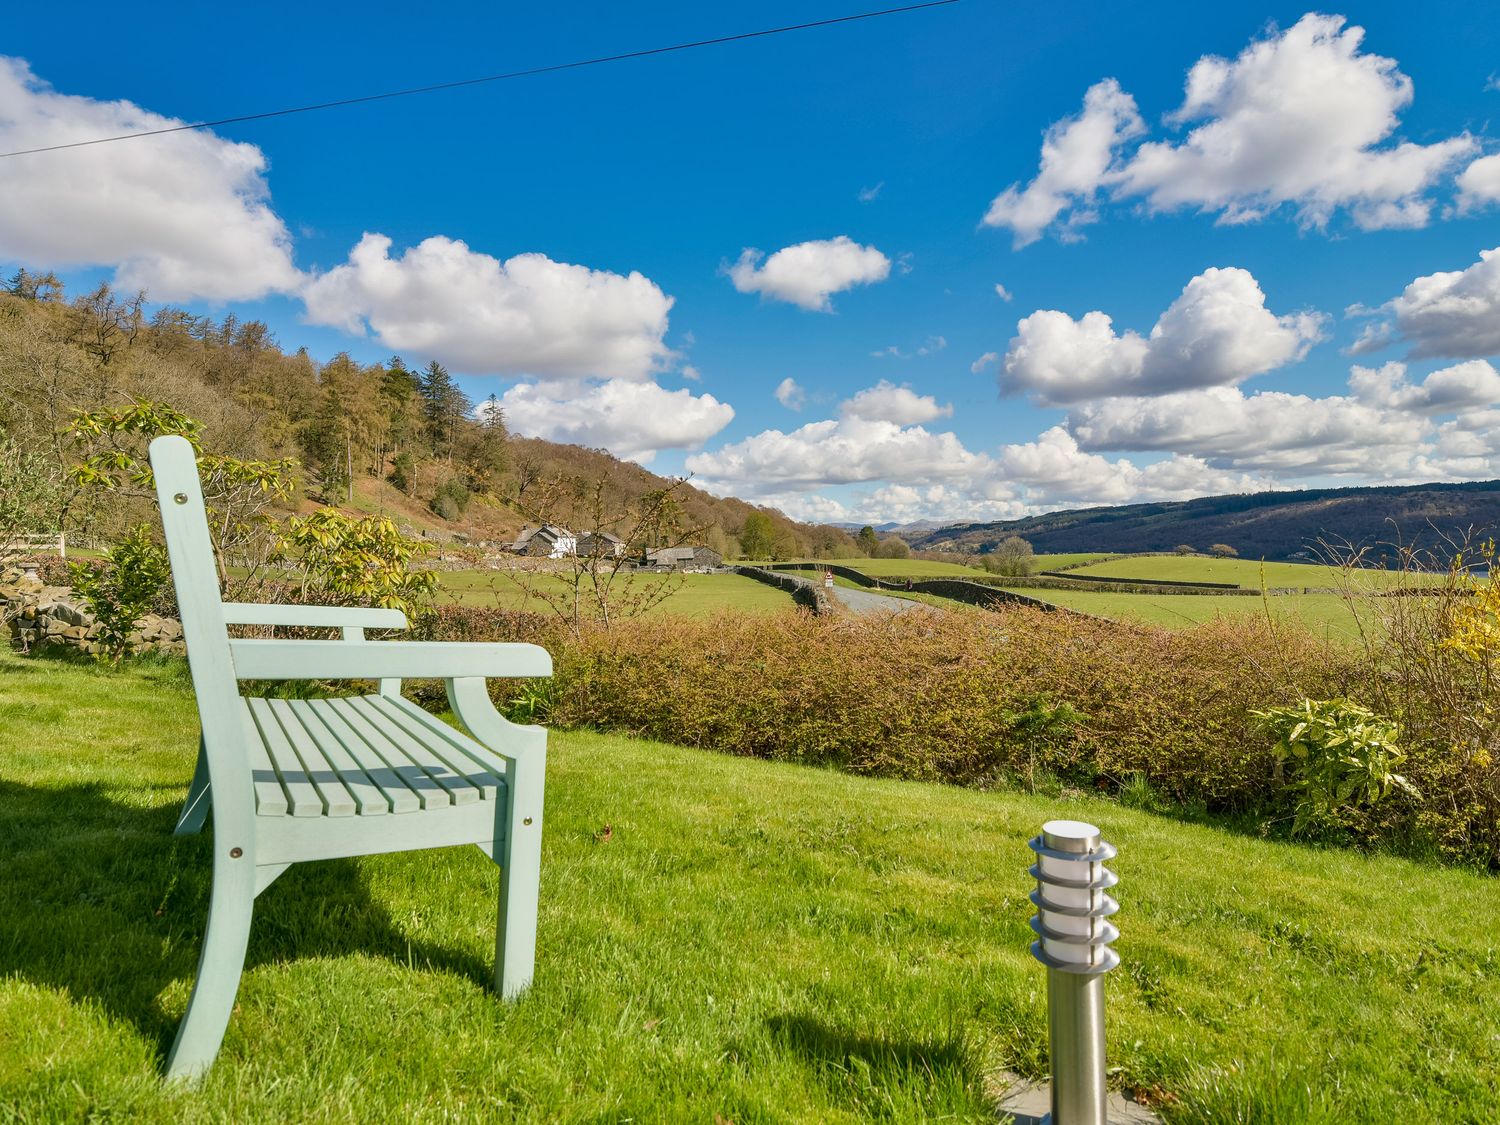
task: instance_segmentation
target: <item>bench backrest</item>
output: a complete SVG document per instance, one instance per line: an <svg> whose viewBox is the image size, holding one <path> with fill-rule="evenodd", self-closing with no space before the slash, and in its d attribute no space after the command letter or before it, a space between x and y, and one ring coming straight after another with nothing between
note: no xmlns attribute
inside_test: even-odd
<svg viewBox="0 0 1500 1125"><path fill-rule="evenodd" d="M253 809L248 755L242 725L244 718L233 666L223 605L193 446L182 436L163 436L151 442L149 452L206 750L216 818L230 808Z"/></svg>

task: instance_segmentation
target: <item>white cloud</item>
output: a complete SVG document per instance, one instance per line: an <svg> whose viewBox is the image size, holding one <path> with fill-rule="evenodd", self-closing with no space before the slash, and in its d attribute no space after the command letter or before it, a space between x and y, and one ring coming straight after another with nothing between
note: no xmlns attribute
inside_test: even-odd
<svg viewBox="0 0 1500 1125"><path fill-rule="evenodd" d="M862 246L842 235L833 239L804 242L778 250L761 264L762 251L745 249L737 262L725 269L736 289L742 293L759 292L762 296L788 302L813 311L832 312L831 295L861 285L883 281L889 276L891 261L874 246Z"/></svg>
<svg viewBox="0 0 1500 1125"><path fill-rule="evenodd" d="M1456 186L1461 190L1456 204L1461 213L1500 203L1500 153L1475 159L1456 179Z"/></svg>
<svg viewBox="0 0 1500 1125"><path fill-rule="evenodd" d="M1014 183L992 201L982 224L1011 229L1017 250L1038 240L1065 208L1091 202L1100 186L1104 184L1119 145L1146 130L1132 97L1123 91L1115 79L1106 79L1088 89L1080 115L1054 123L1045 133L1037 176L1024 188ZM1091 212L1079 210L1071 216L1064 233L1093 219Z"/></svg>
<svg viewBox="0 0 1500 1125"><path fill-rule="evenodd" d="M605 381L520 383L509 388L500 400L509 425L514 432L560 442L604 448L622 458L644 463L650 461L661 448L695 448L727 426L734 416L734 408L709 394L695 396L686 388L669 391L650 381L614 379Z"/></svg>
<svg viewBox="0 0 1500 1125"><path fill-rule="evenodd" d="M1404 471L1431 433L1431 423L1419 414L1351 397L1317 397L1269 391L1247 396L1234 387L1214 387L1154 398L1112 398L1086 404L1071 411L1064 425L1084 451L1167 451L1201 459L1216 469L1271 474L1284 478L1349 474L1385 480Z"/></svg>
<svg viewBox="0 0 1500 1125"><path fill-rule="evenodd" d="M842 417L811 423L788 433L770 429L714 451L691 455L686 467L709 483L739 494L761 495L768 492L805 491L828 485L890 480L908 483L962 482L986 475L992 463L986 455L970 453L953 433L931 433L921 426L902 427L898 423L846 414Z"/></svg>
<svg viewBox="0 0 1500 1125"><path fill-rule="evenodd" d="M1038 177L1023 193L1011 188L994 202L985 222L1014 229L1018 247L1033 241L1056 222L1064 239L1080 224L1094 220L1097 194L1106 189L1114 199L1142 198L1156 212L1193 207L1229 224L1256 221L1288 206L1303 226L1322 229L1342 210L1362 229L1423 227L1434 209L1430 190L1477 148L1467 132L1426 145L1391 139L1413 95L1413 84L1392 59L1360 51L1365 32L1342 17L1309 13L1288 29L1251 42L1234 60L1204 55L1189 71L1182 105L1166 118L1169 125L1194 124L1182 141L1145 141L1128 157L1121 149L1141 131L1132 100L1111 80L1091 87L1083 115L1054 125L1044 145ZM1086 138L1074 160L1061 161L1055 143L1078 129Z"/></svg>
<svg viewBox="0 0 1500 1125"><path fill-rule="evenodd" d="M970 368L971 373L978 374L982 372L991 364L998 364L1001 357L998 352L990 351L984 353L971 363Z"/></svg>
<svg viewBox="0 0 1500 1125"><path fill-rule="evenodd" d="M884 181L881 181L872 187L864 187L857 194L858 201L864 203L870 203L877 199L884 186Z"/></svg>
<svg viewBox="0 0 1500 1125"><path fill-rule="evenodd" d="M939 405L932 395L919 395L907 385L897 386L883 379L873 387L862 390L841 404L840 411L844 417L887 422L900 426L917 425L953 415L952 405Z"/></svg>
<svg viewBox="0 0 1500 1125"><path fill-rule="evenodd" d="M1357 366L1352 369L1349 382L1354 398L1361 402L1384 409L1426 414L1442 414L1500 404L1500 373L1487 361L1473 360L1432 372L1416 385L1407 381L1405 364L1390 362L1378 369Z"/></svg>
<svg viewBox="0 0 1500 1125"><path fill-rule="evenodd" d="M696 382L701 381L701 372L694 366L689 364L682 367L679 374L686 380Z"/></svg>
<svg viewBox="0 0 1500 1125"><path fill-rule="evenodd" d="M1420 357L1476 358L1500 354L1500 247L1480 252L1479 261L1460 271L1440 272L1417 278L1385 307L1393 314L1394 327L1384 323L1366 330L1374 340L1401 338L1412 345L1412 356Z"/></svg>
<svg viewBox="0 0 1500 1125"><path fill-rule="evenodd" d="M800 411L806 403L806 391L792 377L786 377L779 383L774 392L774 396L781 405L792 411Z"/></svg>
<svg viewBox="0 0 1500 1125"><path fill-rule="evenodd" d="M1162 394L1194 387L1232 384L1301 358L1322 333L1323 317L1307 312L1277 317L1266 308L1264 295L1252 274L1240 268L1211 268L1191 280L1145 338L1132 330L1116 334L1110 316L1094 310L1077 320L1058 310L1040 310L1021 320L1002 363L1001 387L1006 393L1030 392L1047 404L1070 403L1103 395Z"/></svg>
<svg viewBox="0 0 1500 1125"><path fill-rule="evenodd" d="M994 287L995 294L1002 300L1008 303L1013 300L1013 294L1002 284L996 283Z"/></svg>
<svg viewBox="0 0 1500 1125"><path fill-rule="evenodd" d="M106 265L116 269L116 284L125 289L146 288L153 299L165 301L254 299L295 288L301 277L293 266L291 239L283 222L270 207L265 155L254 145L227 141L204 129L161 138L15 157L0 162L0 256L46 270ZM101 101L55 92L35 76L23 60L0 56L0 151L21 150L184 124L124 101Z"/></svg>
<svg viewBox="0 0 1500 1125"><path fill-rule="evenodd" d="M622 275L554 261L537 253L519 254L504 262L444 236L431 237L393 259L390 237L366 232L345 263L315 278L304 291L308 320L361 335L366 324L384 347L433 357L461 371L476 374L530 374L555 377L605 377L645 380L671 355L664 342L672 299L639 272Z"/></svg>
<svg viewBox="0 0 1500 1125"><path fill-rule="evenodd" d="M1007 445L1000 451L999 468L1003 478L1026 486L1028 499L1035 503L1054 506L1061 503L1102 504L1184 499L1207 494L1243 492L1266 489L1268 483L1249 475L1212 468L1199 458L1175 456L1142 468L1125 459L1113 461L1081 449L1075 438L1062 427L1052 427L1032 442Z"/></svg>

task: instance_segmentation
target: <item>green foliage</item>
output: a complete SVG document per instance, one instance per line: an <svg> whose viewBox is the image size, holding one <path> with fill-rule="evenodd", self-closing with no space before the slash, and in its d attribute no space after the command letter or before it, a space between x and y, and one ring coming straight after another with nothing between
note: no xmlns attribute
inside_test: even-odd
<svg viewBox="0 0 1500 1125"><path fill-rule="evenodd" d="M774 549L775 527L769 516L765 512L753 511L747 515L738 536L743 557L750 559L761 559L770 558Z"/></svg>
<svg viewBox="0 0 1500 1125"><path fill-rule="evenodd" d="M280 534L276 552L278 558L296 561L302 572L302 596L336 604L357 604L399 609L413 615L430 600L437 585L437 575L430 571L413 571L409 564L425 550L423 545L402 535L390 519L383 517L353 518L326 506L305 517L290 518Z"/></svg>
<svg viewBox="0 0 1500 1125"><path fill-rule="evenodd" d="M1054 704L1043 695L1033 695L1025 699L1022 709L1001 711L1000 719L1023 744L1028 752L1027 773L1028 789L1036 790L1036 768L1039 753L1060 747L1074 730L1088 718L1067 702Z"/></svg>
<svg viewBox="0 0 1500 1125"><path fill-rule="evenodd" d="M472 495L459 477L450 477L439 486L432 503L433 511L445 520L458 520L467 509Z"/></svg>
<svg viewBox="0 0 1500 1125"><path fill-rule="evenodd" d="M905 540L896 535L890 535L881 540L876 550L876 557L883 559L909 559L911 554L910 546Z"/></svg>
<svg viewBox="0 0 1500 1125"><path fill-rule="evenodd" d="M105 554L103 565L74 563L69 569L75 593L82 597L99 625L98 642L104 654L117 663L128 649L130 635L161 594L170 578L170 569L165 550L152 540L148 527L140 526L135 528Z"/></svg>
<svg viewBox="0 0 1500 1125"><path fill-rule="evenodd" d="M858 533L855 540L857 548L866 556L875 557L879 546L879 539L873 527L865 524Z"/></svg>
<svg viewBox="0 0 1500 1125"><path fill-rule="evenodd" d="M415 480L415 463L410 453L403 452L393 458L390 478L391 482L399 491L409 494L414 486Z"/></svg>
<svg viewBox="0 0 1500 1125"><path fill-rule="evenodd" d="M1406 757L1397 744L1398 725L1346 699L1320 700L1305 699L1296 705L1251 712L1277 740L1274 750L1278 764L1286 770L1288 788L1296 802L1292 834L1349 827L1349 812L1377 804L1395 789L1416 797L1416 790L1396 769Z"/></svg>
<svg viewBox="0 0 1500 1125"><path fill-rule="evenodd" d="M982 556L982 564L987 572L1006 576L1021 577L1031 575L1034 565L1034 554L1032 544L1023 538L1012 535L1005 538L991 551Z"/></svg>

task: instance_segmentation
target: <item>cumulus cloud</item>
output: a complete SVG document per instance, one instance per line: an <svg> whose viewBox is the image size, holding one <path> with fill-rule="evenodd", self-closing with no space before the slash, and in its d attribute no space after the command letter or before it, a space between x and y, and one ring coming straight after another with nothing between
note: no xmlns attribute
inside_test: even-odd
<svg viewBox="0 0 1500 1125"><path fill-rule="evenodd" d="M672 299L639 272L622 275L554 261L538 253L521 254L503 261L445 237L432 237L392 258L390 237L366 232L344 263L315 278L303 291L308 321L362 334L366 326L385 348L429 355L461 371L476 374L528 374L556 377L601 377L646 380L671 354L664 341Z"/></svg>
<svg viewBox="0 0 1500 1125"><path fill-rule="evenodd" d="M1356 343L1356 355L1400 338L1409 343L1414 357L1478 358L1500 354L1500 247L1480 252L1479 261L1460 271L1440 272L1414 279L1401 294L1384 306L1394 319L1367 328L1366 333L1372 344L1366 348Z"/></svg>
<svg viewBox="0 0 1500 1125"><path fill-rule="evenodd" d="M1058 121L1045 132L1038 174L1026 187L1014 183L994 199L983 219L983 225L1011 229L1017 250L1038 240L1066 208L1076 208L1064 228L1064 234L1094 219L1094 215L1085 209L1106 182L1120 144L1146 131L1133 98L1123 91L1115 79L1105 79L1087 90L1082 111L1076 116Z"/></svg>
<svg viewBox="0 0 1500 1125"><path fill-rule="evenodd" d="M1084 451L1168 452L1198 458L1217 470L1273 474L1282 478L1350 474L1380 479L1399 474L1420 451L1433 426L1420 414L1353 397L1337 396L1318 398L1269 390L1248 396L1235 387L1214 387L1154 398L1112 398L1086 404L1070 412L1064 426Z"/></svg>
<svg viewBox="0 0 1500 1125"><path fill-rule="evenodd" d="M713 451L689 456L686 467L707 481L723 483L758 494L767 490L810 489L826 485L885 480L911 482L962 481L987 472L990 458L969 452L953 433L931 433L921 426L904 427L894 422L846 416L807 424L789 433L771 429Z"/></svg>
<svg viewBox="0 0 1500 1125"><path fill-rule="evenodd" d="M1128 156L1122 148L1141 131L1133 102L1111 79L1090 89L1083 115L1054 125L1044 145L1038 177L1023 191L1011 187L993 203L985 222L1013 229L1018 247L1034 241L1054 223L1065 239L1082 223L1092 221L1097 195L1105 189L1116 200L1139 198L1157 212L1193 207L1229 224L1257 221L1287 206L1304 226L1322 229L1342 210L1362 229L1423 227L1434 210L1430 190L1477 148L1467 132L1426 145L1391 139L1413 97L1413 84L1392 59L1361 51L1364 31L1341 17L1308 13L1292 27L1250 43L1234 60L1205 55L1189 71L1182 105L1166 118L1170 126L1193 126L1181 140L1144 141ZM1068 137L1078 129L1090 142L1078 146L1083 156L1060 162L1055 139ZM1474 178L1488 182L1483 169Z"/></svg>
<svg viewBox="0 0 1500 1125"><path fill-rule="evenodd" d="M581 382L576 381L521 383L510 387L500 400L509 426L516 432L559 442L604 448L624 459L648 463L660 449L695 448L727 426L734 416L734 408L709 394L695 396L686 388L669 391L652 382L624 379Z"/></svg>
<svg viewBox="0 0 1500 1125"><path fill-rule="evenodd" d="M1457 205L1460 212L1465 213L1500 202L1500 153L1475 159L1456 179L1456 185L1459 189Z"/></svg>
<svg viewBox="0 0 1500 1125"><path fill-rule="evenodd" d="M1356 400L1382 409L1405 411L1422 414L1442 414L1500 404L1500 374L1488 361L1474 360L1431 372L1419 384L1407 381L1405 364L1391 362L1378 369L1357 366L1352 369L1348 384Z"/></svg>
<svg viewBox="0 0 1500 1125"><path fill-rule="evenodd" d="M778 250L762 263L763 253L755 249L745 249L737 262L725 269L735 288L742 293L759 292L763 297L784 301L812 311L832 312L831 295L857 286L883 281L890 275L891 261L874 246L863 246L842 235L830 240L807 241Z"/></svg>
<svg viewBox="0 0 1500 1125"><path fill-rule="evenodd" d="M8 158L0 163L0 256L42 269L106 266L116 269L115 282L124 289L145 288L155 300L252 300L295 288L301 278L293 265L291 239L283 222L270 207L265 155L254 145L226 141L205 129L144 141ZM0 151L15 151L184 124L124 101L101 101L56 92L35 76L23 60L0 56Z"/></svg>
<svg viewBox="0 0 1500 1125"><path fill-rule="evenodd" d="M897 386L883 379L873 387L862 390L841 404L840 410L845 417L893 423L898 426L917 425L953 415L952 405L939 405L932 395L919 395L906 384Z"/></svg>
<svg viewBox="0 0 1500 1125"><path fill-rule="evenodd" d="M1101 504L1184 499L1208 494L1256 491L1269 487L1268 482L1254 476L1213 468L1199 458L1176 456L1141 467L1123 458L1113 461L1082 449L1072 434L1061 426L1050 428L1032 442L1002 446L997 464L1005 480L1025 485L1032 503L1051 505L1062 503Z"/></svg>
<svg viewBox="0 0 1500 1125"><path fill-rule="evenodd" d="M1108 314L1093 310L1077 320L1058 310L1038 310L1020 321L1002 363L1001 386L1005 393L1029 392L1045 403L1063 404L1106 395L1155 395L1196 387L1232 384L1299 359L1322 334L1323 316L1306 312L1277 317L1265 307L1265 296L1252 274L1240 268L1211 268L1191 280L1145 338L1132 330L1117 333Z"/></svg>
<svg viewBox="0 0 1500 1125"><path fill-rule="evenodd" d="M774 396L781 405L792 411L800 411L806 403L806 391L792 377L786 377L779 383L774 392Z"/></svg>
<svg viewBox="0 0 1500 1125"><path fill-rule="evenodd" d="M983 372L986 368L992 364L997 364L1001 358L998 352L990 351L984 353L971 363L970 368L971 373L976 374Z"/></svg>

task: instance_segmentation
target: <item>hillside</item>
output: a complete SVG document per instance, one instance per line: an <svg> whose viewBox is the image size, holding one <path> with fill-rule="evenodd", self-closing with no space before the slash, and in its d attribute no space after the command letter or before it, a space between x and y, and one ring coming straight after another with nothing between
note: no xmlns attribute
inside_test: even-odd
<svg viewBox="0 0 1500 1125"><path fill-rule="evenodd" d="M118 411L139 402L176 411L200 424L204 452L258 461L294 460L295 489L286 506L306 510L316 502L389 515L422 532L492 541L512 540L523 526L544 520L658 541L685 537L729 555L748 553L786 557L855 552L852 538L839 529L797 523L778 511L714 496L597 450L510 434L495 396L476 405L436 361L419 368L398 356L364 365L342 352L322 362L277 342L265 324L228 315L219 321L165 305L148 316L143 293L130 298L104 286L69 299L55 278L37 278L22 271L0 293L0 491L27 486L29 509L10 534L69 532L108 540L150 509L139 495L92 503L69 484L71 467L84 456L80 444L63 433L80 412ZM139 457L149 433L131 430L93 445L93 456L122 447ZM636 526L647 510L654 514L649 529Z"/></svg>
<svg viewBox="0 0 1500 1125"><path fill-rule="evenodd" d="M1205 551L1211 544L1228 544L1246 558L1287 559L1302 557L1321 540L1376 546L1397 541L1438 548L1443 536L1493 532L1500 524L1500 481L1308 490L1205 497L1192 500L1059 511L1017 520L947 526L913 539L913 549L984 553L1008 536L1018 535L1030 541L1037 552L1104 551L1115 553L1171 551L1184 544Z"/></svg>

